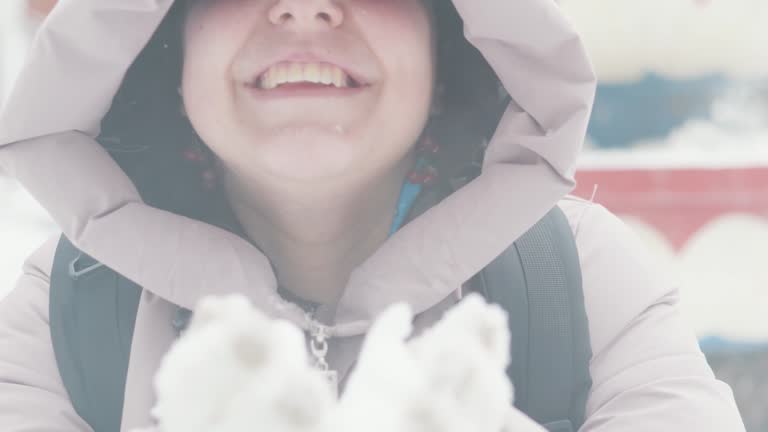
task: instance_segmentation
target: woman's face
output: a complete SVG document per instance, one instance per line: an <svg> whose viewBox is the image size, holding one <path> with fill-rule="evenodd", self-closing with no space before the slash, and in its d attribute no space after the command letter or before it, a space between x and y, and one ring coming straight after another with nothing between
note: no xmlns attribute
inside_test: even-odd
<svg viewBox="0 0 768 432"><path fill-rule="evenodd" d="M384 174L403 161L421 133L429 114L434 82L434 55L431 16L424 0L189 0L190 6L185 28L185 57L182 79L182 92L187 115L199 135L228 168L248 177L298 181L362 179Z"/></svg>

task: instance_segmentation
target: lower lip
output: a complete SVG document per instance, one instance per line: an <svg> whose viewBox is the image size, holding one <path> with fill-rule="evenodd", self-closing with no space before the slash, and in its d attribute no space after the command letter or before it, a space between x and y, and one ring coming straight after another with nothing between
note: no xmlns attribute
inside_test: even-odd
<svg viewBox="0 0 768 432"><path fill-rule="evenodd" d="M344 97L356 95L366 90L369 86L353 87L345 87L341 88L333 86L329 86L304 83L286 84L269 90L251 86L245 86L251 95L260 99L285 98L315 98Z"/></svg>

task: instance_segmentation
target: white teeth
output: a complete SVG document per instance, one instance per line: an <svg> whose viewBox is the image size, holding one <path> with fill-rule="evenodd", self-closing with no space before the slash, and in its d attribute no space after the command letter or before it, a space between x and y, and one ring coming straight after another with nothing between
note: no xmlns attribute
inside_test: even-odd
<svg viewBox="0 0 768 432"><path fill-rule="evenodd" d="M303 70L303 78L308 81L313 82L318 82L319 78L320 65L313 63L309 63L311 64L306 64Z"/></svg>
<svg viewBox="0 0 768 432"><path fill-rule="evenodd" d="M303 79L303 70L302 65L296 63L292 63L288 68L287 79L291 82L298 82Z"/></svg>
<svg viewBox="0 0 768 432"><path fill-rule="evenodd" d="M287 67L282 67L280 68L276 68L273 72L273 85L278 86L281 84L289 81L288 76L289 71Z"/></svg>
<svg viewBox="0 0 768 432"><path fill-rule="evenodd" d="M311 83L329 85L339 88L347 88L350 80L346 73L341 69L333 65L316 63L281 63L270 68L262 74L257 83L259 88L267 90L273 89L283 84L296 83Z"/></svg>
<svg viewBox="0 0 768 432"><path fill-rule="evenodd" d="M321 83L326 85L330 85L332 81L332 75L331 68L326 66L321 68L321 72L320 81Z"/></svg>
<svg viewBox="0 0 768 432"><path fill-rule="evenodd" d="M339 69L337 68L332 71L333 73L333 84L337 87L347 86L346 85L346 79L343 72Z"/></svg>
<svg viewBox="0 0 768 432"><path fill-rule="evenodd" d="M260 84L261 84L261 88L266 89L272 89L276 87L275 82L274 75L274 71L270 69L263 75Z"/></svg>

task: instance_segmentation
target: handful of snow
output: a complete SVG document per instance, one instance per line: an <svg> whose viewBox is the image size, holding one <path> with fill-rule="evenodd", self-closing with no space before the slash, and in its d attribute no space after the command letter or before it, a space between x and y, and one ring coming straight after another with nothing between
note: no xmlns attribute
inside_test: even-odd
<svg viewBox="0 0 768 432"><path fill-rule="evenodd" d="M412 313L406 305L396 305L385 311L372 327L363 345L356 369L351 376L341 399L337 401L322 375L310 365L303 333L290 323L269 319L255 309L243 297L211 298L201 302L187 332L172 348L163 361L155 381L158 402L152 413L158 422L156 432L243 432L257 430L284 432L459 432L545 431L512 406L512 390L505 373L509 358L509 341L505 312L473 294L448 312L442 320L419 336L408 340L412 332Z"/></svg>

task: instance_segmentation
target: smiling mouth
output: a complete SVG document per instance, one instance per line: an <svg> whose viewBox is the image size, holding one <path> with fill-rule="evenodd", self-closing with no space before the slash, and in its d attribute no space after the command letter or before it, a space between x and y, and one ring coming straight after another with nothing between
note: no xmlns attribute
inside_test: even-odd
<svg viewBox="0 0 768 432"><path fill-rule="evenodd" d="M339 67L328 63L314 63L284 62L272 66L247 85L252 88L265 91L281 88L300 86L308 86L321 89L326 88L360 88L367 85L359 82Z"/></svg>

